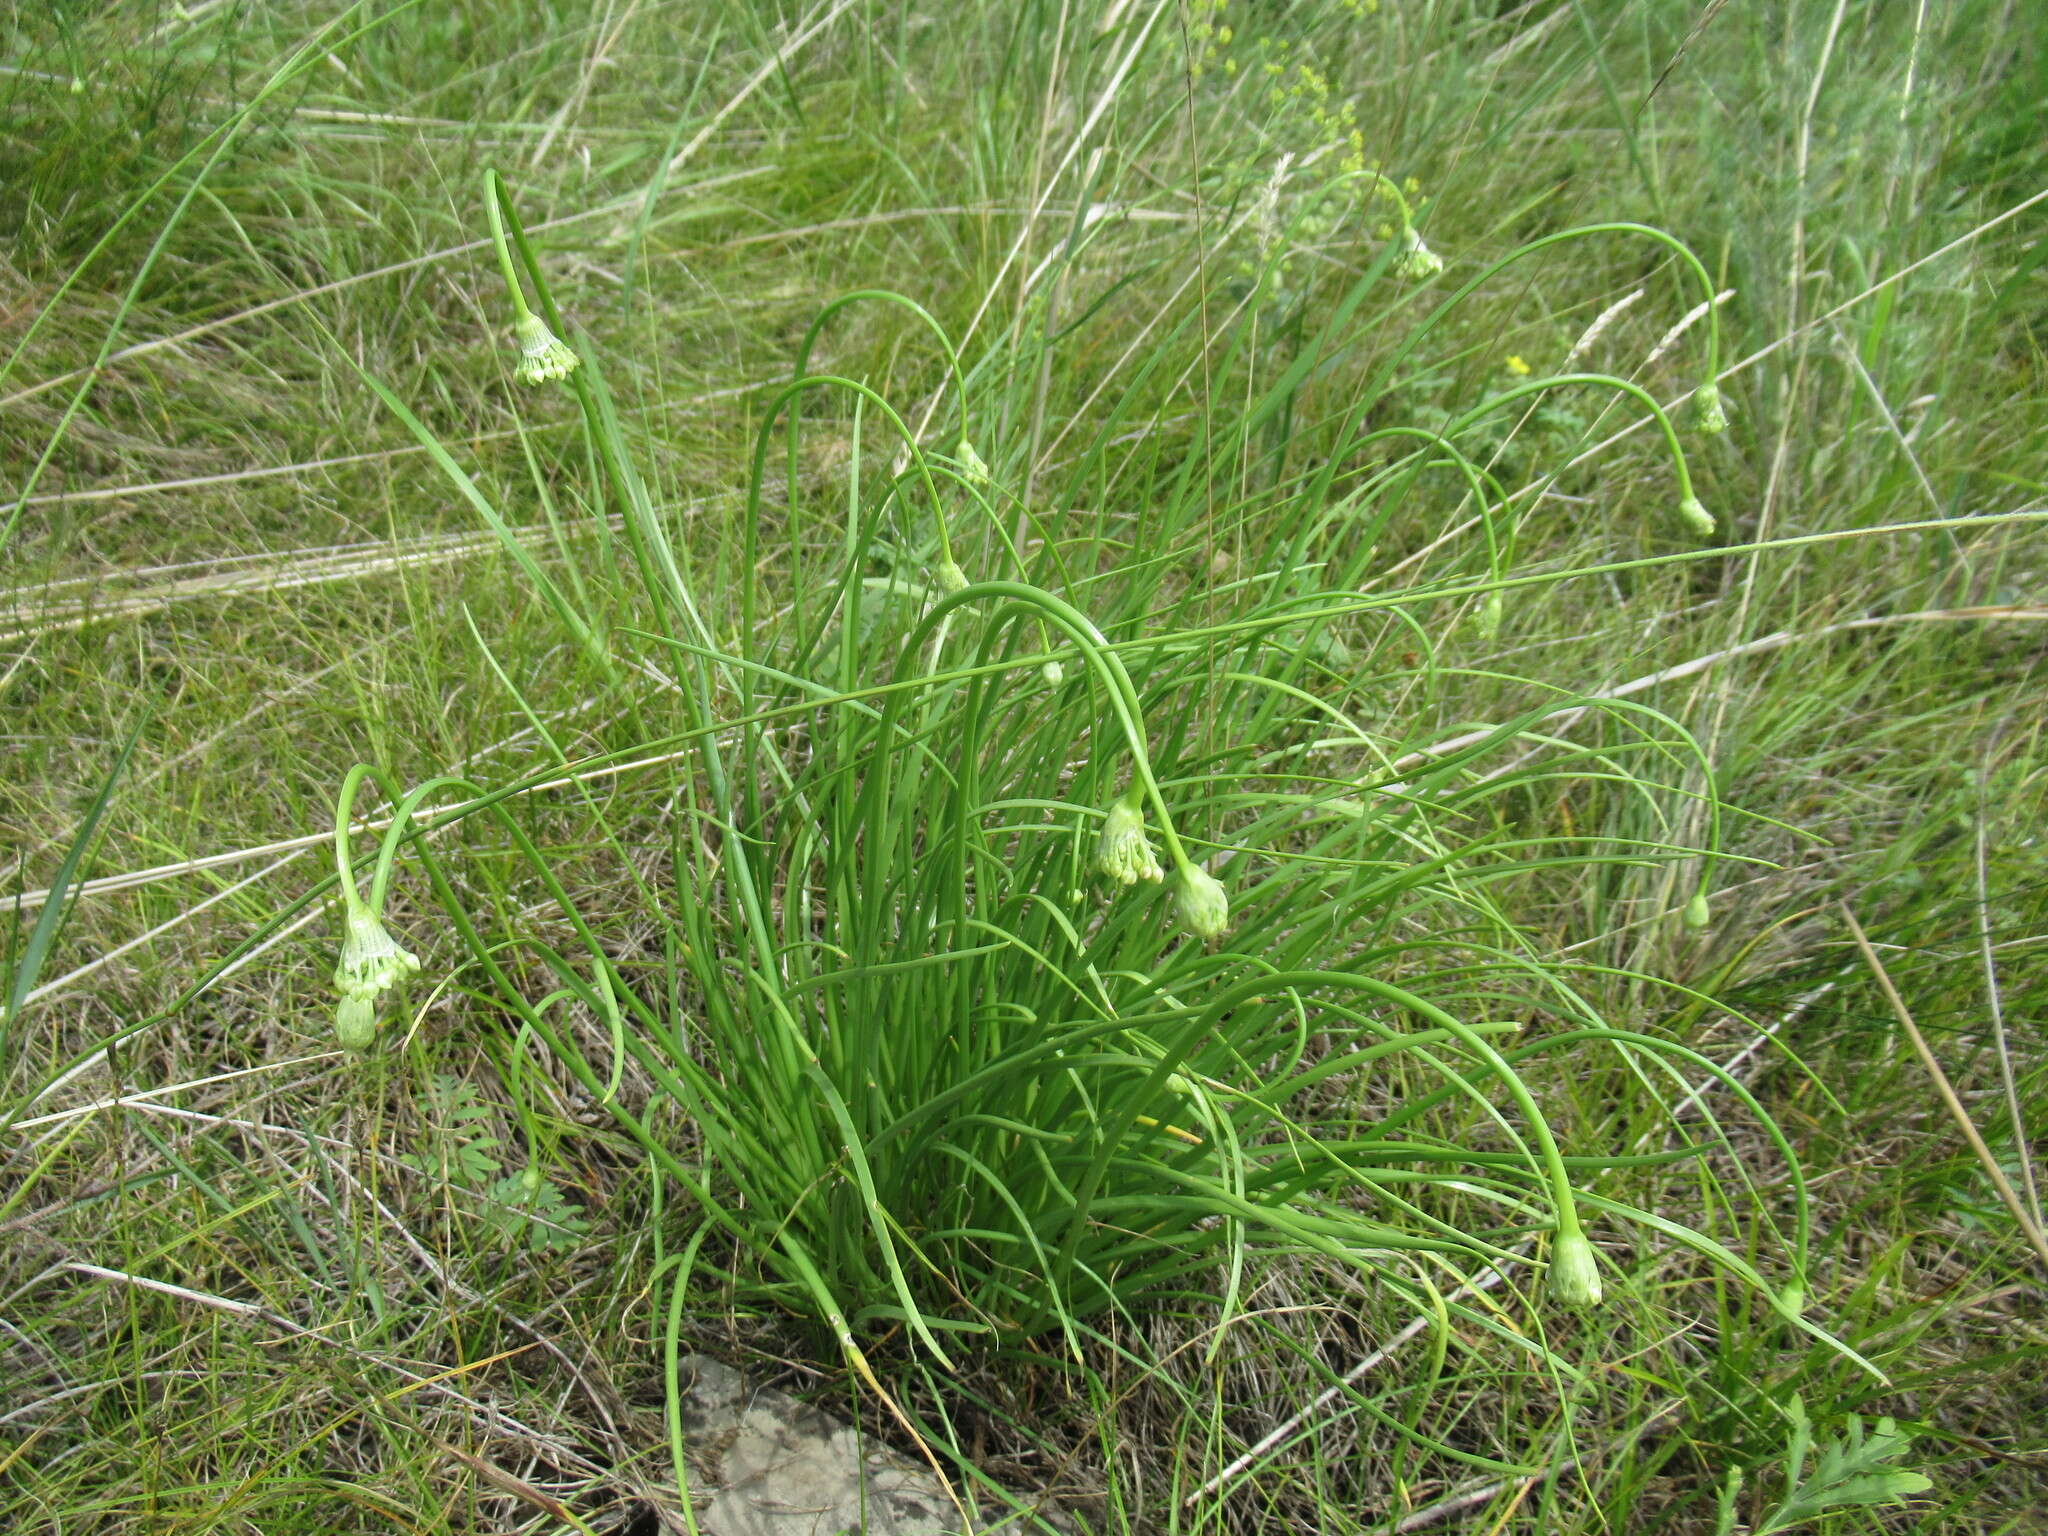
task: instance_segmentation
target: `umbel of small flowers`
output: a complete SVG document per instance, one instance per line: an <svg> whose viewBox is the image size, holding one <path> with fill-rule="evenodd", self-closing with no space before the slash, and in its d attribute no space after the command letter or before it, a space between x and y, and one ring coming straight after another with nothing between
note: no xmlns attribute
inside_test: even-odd
<svg viewBox="0 0 2048 1536"><path fill-rule="evenodd" d="M354 799L361 782L376 771L360 763L344 777L336 808L333 852L343 904L343 941L332 981L340 999L336 1014L336 1031L342 1047L353 1052L368 1051L374 1042L380 998L422 969L418 958L398 944L382 924L381 915L389 873L390 847L386 847L371 885L371 900L364 901L356 882L350 850L349 830Z"/></svg>
<svg viewBox="0 0 2048 1536"><path fill-rule="evenodd" d="M1364 175L1371 181L1375 192L1393 202L1398 214L1397 254L1393 264L1394 271L1405 280L1420 282L1435 277L1444 270L1444 260L1427 245L1415 227L1413 210L1402 188L1390 178L1376 171L1364 171Z"/></svg>
<svg viewBox="0 0 2048 1536"><path fill-rule="evenodd" d="M340 998L336 1016L336 1033L343 1048L353 1051L367 1051L374 1041L379 999L386 992L420 971L420 961L396 942L356 892L351 879L345 886L345 935L333 981Z"/></svg>
<svg viewBox="0 0 2048 1536"><path fill-rule="evenodd" d="M1163 872L1145 830L1141 790L1135 783L1107 812L1098 841L1096 859L1099 870L1107 877L1126 887L1142 880L1156 882L1163 880Z"/></svg>
<svg viewBox="0 0 2048 1536"><path fill-rule="evenodd" d="M959 441L956 457L964 477L970 486L979 489L988 487L991 477L989 467L964 435Z"/></svg>
<svg viewBox="0 0 2048 1536"><path fill-rule="evenodd" d="M1412 226L1403 224L1399 237L1401 255L1396 258L1395 269L1399 275L1411 281L1424 281L1441 273L1444 268L1443 259L1426 245L1419 233Z"/></svg>
<svg viewBox="0 0 2048 1536"><path fill-rule="evenodd" d="M577 355L552 332L540 317L528 311L520 314L515 322L515 334L519 342L521 356L515 372L520 381L531 385L565 378L580 364Z"/></svg>
<svg viewBox="0 0 2048 1536"><path fill-rule="evenodd" d="M1096 866L1103 875L1126 887L1144 882L1163 883L1167 876L1147 834L1143 809L1148 783L1142 779L1134 784L1107 810L1097 845ZM1162 828L1173 867L1172 885L1176 915L1184 928L1206 943L1213 944L1223 936L1229 925L1229 902L1225 887L1189 859L1170 823L1165 821L1162 813Z"/></svg>

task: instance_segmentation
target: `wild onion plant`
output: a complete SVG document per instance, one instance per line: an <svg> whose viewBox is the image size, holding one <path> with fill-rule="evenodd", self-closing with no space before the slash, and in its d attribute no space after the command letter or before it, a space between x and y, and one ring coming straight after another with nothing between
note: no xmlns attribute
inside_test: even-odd
<svg viewBox="0 0 2048 1536"><path fill-rule="evenodd" d="M1212 1293L1227 1316L1260 1257L1289 1254L1356 1269L1421 1303L1433 1288L1418 1260L1473 1266L1534 1254L1561 1302L1597 1305L1614 1238L1690 1245L1796 1324L1808 1235L1804 1184L1789 1149L1741 1084L1686 1046L1604 1022L1578 973L1514 916L1527 876L1567 864L1686 865L1700 853L1672 836L1625 845L1523 833L1520 806L1581 776L1623 785L1669 827L1684 819L1700 749L1679 722L1640 704L1590 701L1570 691L1433 752L1390 712L1434 667L1447 613L1478 596L1492 617L1532 505L1508 496L1459 441L1480 417L1553 389L1610 389L1646 406L1669 450L1675 501L1703 534L1678 429L1640 384L1585 371L1521 382L1432 432L1384 423L1398 370L1443 316L1493 272L1565 240L1644 236L1699 264L1661 232L1616 224L1546 236L1472 277L1378 355L1362 394L1318 400L1313 458L1261 446L1280 413L1308 410L1316 361L1345 353L1378 305L1437 275L1400 241L1381 247L1294 362L1255 375L1249 322L1218 335L1215 374L1250 386L1167 458L1126 431L1146 401L1134 391L1019 498L1032 352L1012 340L967 371L942 326L908 298L863 291L822 311L789 382L764 396L739 531L709 578L643 482L594 343L566 327L504 187L490 177L487 199L515 303L523 377L569 393L581 413L590 517L624 522L572 588L538 587L578 646L606 651L635 691L632 748L550 771L665 773L666 880L629 886L644 943L584 911L524 822L524 783L485 789L437 780L401 796L379 860L374 908L395 855L411 847L460 943L453 972L508 1062L543 1055L638 1145L658 1189L671 1294L702 1278L827 1325L856 1366L874 1342L903 1334L940 1363L975 1345L1050 1336L1079 1351L1094 1317L1180 1293ZM1733 1246L1604 1193L1605 1170L1690 1160L1728 1144L1710 1112L1651 1149L1578 1145L1545 1114L1543 1079L1596 1052L1688 1091L1709 1082L1760 1125L1786 1166L1785 1195ZM868 382L810 368L824 325L856 298L910 316L938 344L945 382L919 423ZM419 806L454 789L468 797L435 824L488 815L538 901L475 911L455 859L418 833ZM1375 591L1375 551L1424 513L1479 529L1429 586ZM852 442L840 479L805 484L798 446L828 420ZM1450 1301L1463 1324L1543 1355L1497 1311ZM1605 724L1579 748L1545 733L1552 716L1590 707ZM405 416L468 497L481 495L415 417ZM1146 461L1145 499L1120 493L1131 460ZM591 805L623 856L629 833Z"/></svg>

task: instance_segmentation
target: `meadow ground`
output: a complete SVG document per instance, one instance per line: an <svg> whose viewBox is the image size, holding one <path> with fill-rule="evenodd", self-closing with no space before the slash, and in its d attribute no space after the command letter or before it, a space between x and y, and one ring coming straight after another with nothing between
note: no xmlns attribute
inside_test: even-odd
<svg viewBox="0 0 2048 1536"><path fill-rule="evenodd" d="M655 0L14 5L0 58L0 867L0 1523L15 1532L683 1531L691 1448L670 1410L679 1350L713 1352L935 1462L987 1525L1121 1531L2048 1531L2041 1175L2048 915L2042 623L2048 619L2048 26L2011 0L1450 0L718 5ZM519 348L521 305L580 357Z"/></svg>

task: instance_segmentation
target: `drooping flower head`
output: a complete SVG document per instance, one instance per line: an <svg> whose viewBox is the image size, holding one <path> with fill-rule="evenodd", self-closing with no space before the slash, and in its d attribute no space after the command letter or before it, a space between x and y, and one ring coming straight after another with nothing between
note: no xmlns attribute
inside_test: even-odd
<svg viewBox="0 0 2048 1536"><path fill-rule="evenodd" d="M349 902L344 940L333 981L340 998L336 1016L336 1031L342 1045L349 1050L366 1050L374 1039L378 1001L381 995L420 970L420 961L392 938L375 914L357 901Z"/></svg>
<svg viewBox="0 0 2048 1536"><path fill-rule="evenodd" d="M1714 518L1697 497L1688 495L1679 502L1678 511L1682 520L1702 537L1710 536L1715 532L1716 523Z"/></svg>
<svg viewBox="0 0 2048 1536"><path fill-rule="evenodd" d="M1428 247L1419 234L1412 226L1403 224L1398 238L1401 252L1394 264L1395 271L1402 277L1412 281L1424 281L1441 273L1444 268L1443 259Z"/></svg>
<svg viewBox="0 0 2048 1536"><path fill-rule="evenodd" d="M1221 937L1228 925L1229 911L1227 891L1218 881L1191 863L1183 863L1179 869L1176 905L1181 921L1194 935L1211 944Z"/></svg>
<svg viewBox="0 0 2048 1536"><path fill-rule="evenodd" d="M1725 431L1728 424L1720 393L1716 384L1710 380L1700 385L1692 397L1693 422L1699 431L1707 435L1716 435Z"/></svg>
<svg viewBox="0 0 2048 1536"><path fill-rule="evenodd" d="M1135 790L1114 803L1106 815L1097 845L1096 864L1105 876L1127 887L1141 880L1157 882L1163 879L1163 873L1145 830L1142 805Z"/></svg>
<svg viewBox="0 0 2048 1536"><path fill-rule="evenodd" d="M1686 927L1695 931L1705 930L1711 923L1711 911L1707 895L1704 889L1698 889L1688 902L1683 912L1683 921Z"/></svg>
<svg viewBox="0 0 2048 1536"><path fill-rule="evenodd" d="M577 355L552 332L540 317L529 312L521 315L514 326L522 354L515 373L523 382L534 385L567 377L580 364Z"/></svg>
<svg viewBox="0 0 2048 1536"><path fill-rule="evenodd" d="M1581 1230L1574 1228L1560 1232L1553 1245L1548 1274L1548 1286L1551 1294L1565 1304L1577 1307L1597 1307L1603 1296L1594 1249Z"/></svg>
<svg viewBox="0 0 2048 1536"><path fill-rule="evenodd" d="M990 482L990 469L969 441L963 436L959 443L956 458L968 483L976 489L985 488Z"/></svg>

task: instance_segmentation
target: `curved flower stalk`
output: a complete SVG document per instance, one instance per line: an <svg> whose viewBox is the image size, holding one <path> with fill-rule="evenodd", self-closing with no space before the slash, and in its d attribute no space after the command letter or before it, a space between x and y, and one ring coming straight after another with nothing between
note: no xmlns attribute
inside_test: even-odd
<svg viewBox="0 0 2048 1536"><path fill-rule="evenodd" d="M1679 496L1677 512L1683 523L1703 537L1712 535L1716 526L1714 518L1696 496L1683 447L1668 414L1647 391L1635 383L1612 375L1596 373L1569 373L1531 380L1513 387L1473 408L1448 426L1444 435L1454 437L1485 415L1519 399L1560 387L1575 385L1600 385L1628 394L1650 412L1664 438L1671 457Z"/></svg>
<svg viewBox="0 0 2048 1536"><path fill-rule="evenodd" d="M1617 221L1575 227L1531 240L1484 266L1436 305L1383 361L1355 410L1353 420L1360 422L1432 330L1444 320L1453 309L1511 265L1555 245L1600 235L1627 234L1652 240L1670 250L1691 273L1700 290L1707 326L1702 385L1693 392L1696 402L1704 389L1715 390L1707 399L1714 409L1710 415L1703 405L1699 423L1703 432L1716 430L1709 423L1718 416L1725 425L1716 384L1719 375L1720 339L1716 293L1711 276L1689 247L1660 228L1631 222Z"/></svg>
<svg viewBox="0 0 2048 1536"><path fill-rule="evenodd" d="M978 488L988 484L989 469L968 440L969 424L968 392L958 354L945 329L929 311L905 295L882 289L861 289L845 293L825 304L813 319L799 345L794 368L794 379L806 378L811 353L823 328L838 311L863 301L898 305L923 323L933 334L945 363L955 395L960 435L954 454L969 484ZM787 490L791 507L796 506L797 443L799 423L793 401L787 426Z"/></svg>
<svg viewBox="0 0 2048 1536"><path fill-rule="evenodd" d="M1419 426L1395 426L1378 429L1352 439L1343 450L1347 455L1384 438L1416 439L1443 453L1450 466L1458 472L1478 508L1481 529L1487 545L1489 581L1501 582L1515 554L1515 523L1508 515L1508 497L1490 471L1482 470L1447 437ZM1483 599L1479 621L1482 636L1490 641L1498 632L1505 606L1497 587Z"/></svg>
<svg viewBox="0 0 2048 1536"><path fill-rule="evenodd" d="M501 203L502 185L494 169L485 171L485 200L492 232L493 246L515 312L514 331L522 353L515 372L522 382L533 385L566 378L580 365L577 355L555 335L548 323L529 308L516 272L506 234Z"/></svg>
<svg viewBox="0 0 2048 1536"><path fill-rule="evenodd" d="M1045 623L1067 635L1079 649L1084 664L1095 670L1104 682L1132 757L1133 784L1120 804L1149 802L1156 816L1176 884L1176 908L1184 927L1206 942L1215 943L1228 927L1228 900L1224 887L1194 863L1180 840L1150 764L1139 699L1126 669L1104 635L1078 610L1053 594L1026 583L999 580L976 583L939 599L908 642L914 651L955 606L984 597L1005 598L1033 611ZM1144 874L1128 844L1129 817L1119 820L1123 854L1138 871L1131 883ZM901 706L892 695L891 716Z"/></svg>

